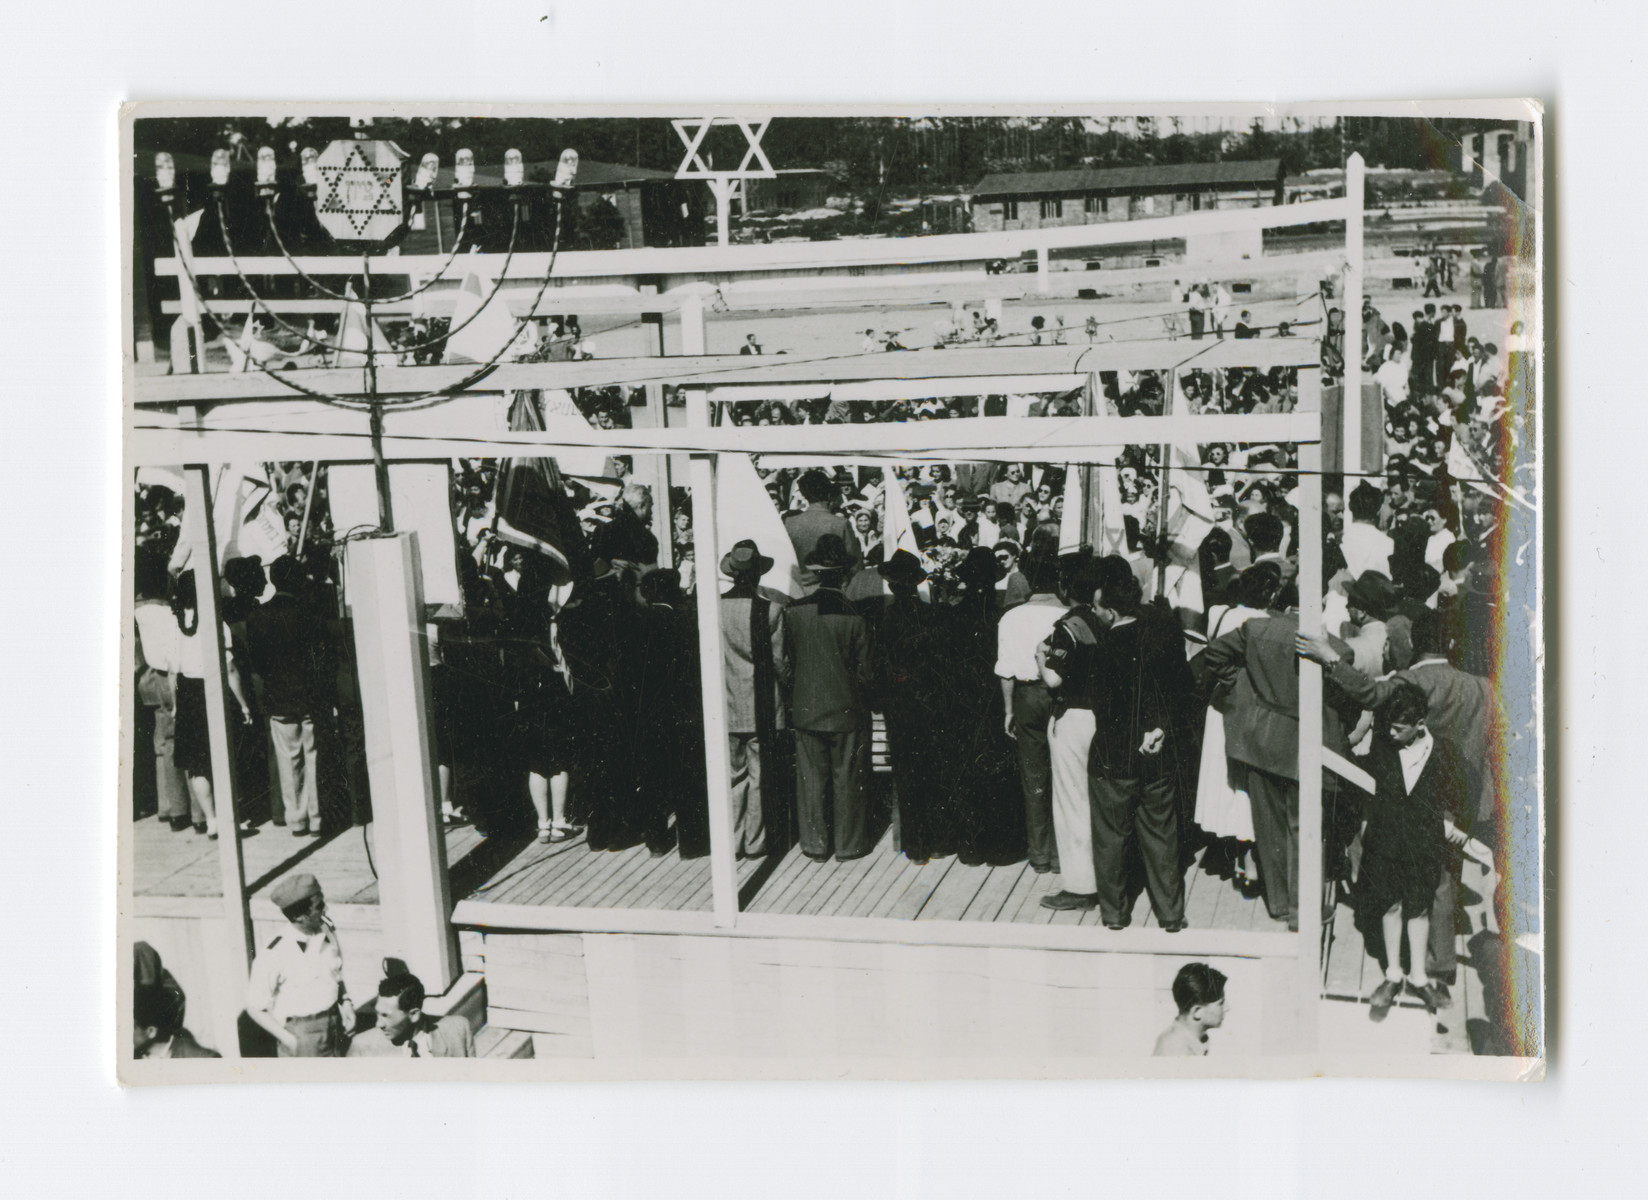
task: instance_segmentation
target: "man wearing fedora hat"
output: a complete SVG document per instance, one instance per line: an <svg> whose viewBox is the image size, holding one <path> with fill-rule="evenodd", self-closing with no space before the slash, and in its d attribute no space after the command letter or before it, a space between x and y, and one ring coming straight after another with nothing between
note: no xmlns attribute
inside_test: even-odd
<svg viewBox="0 0 1648 1200"><path fill-rule="evenodd" d="M757 858L768 854L768 823L764 810L770 805L763 777L764 756L770 766L785 719L784 693L792 682L791 662L786 645L785 603L760 588L761 579L775 565L750 538L737 542L720 561L721 572L733 581L730 589L721 595L719 608L729 743L729 760L736 857Z"/></svg>
<svg viewBox="0 0 1648 1200"><path fill-rule="evenodd" d="M346 1052L348 1035L355 1025L355 1011L343 981L343 960L320 885L312 874L298 873L280 881L269 894L288 922L288 928L256 954L247 988L246 1014L277 1041L279 1057L340 1057Z"/></svg>
<svg viewBox="0 0 1648 1200"><path fill-rule="evenodd" d="M1396 609L1399 595L1393 581L1381 572L1369 570L1345 585L1345 597L1351 625L1356 627L1354 631L1347 629L1345 639L1359 668L1377 676L1384 673L1388 633L1386 623Z"/></svg>
<svg viewBox="0 0 1648 1200"><path fill-rule="evenodd" d="M828 859L832 850L843 861L867 854L871 848L867 815L869 695L873 681L868 625L863 613L840 591L855 562L842 538L833 532L821 535L803 565L817 576L818 588L789 607L785 622L787 649L795 668L791 719L796 732L797 808L803 853L818 862Z"/></svg>

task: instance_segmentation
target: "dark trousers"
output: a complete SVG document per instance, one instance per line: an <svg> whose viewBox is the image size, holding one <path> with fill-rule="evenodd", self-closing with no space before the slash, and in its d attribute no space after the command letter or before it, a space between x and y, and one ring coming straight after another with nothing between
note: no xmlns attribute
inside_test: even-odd
<svg viewBox="0 0 1648 1200"><path fill-rule="evenodd" d="M869 740L867 729L842 732L796 731L797 808L802 852L819 859L830 856L832 845L832 800L835 854L842 859L861 857L870 851L867 803Z"/></svg>
<svg viewBox="0 0 1648 1200"><path fill-rule="evenodd" d="M941 785L943 766L939 734L927 712L915 700L902 698L888 702L884 713L897 807L899 847L911 859L918 860L954 852L951 823L947 818L948 800Z"/></svg>
<svg viewBox="0 0 1648 1200"><path fill-rule="evenodd" d="M1249 795L1267 909L1273 920L1286 920L1291 930L1298 927L1299 783L1247 764L1245 768L1246 786Z"/></svg>
<svg viewBox="0 0 1648 1200"><path fill-rule="evenodd" d="M1435 390L1440 391L1447 386L1454 362L1456 358L1456 349L1451 343L1439 346L1437 353Z"/></svg>
<svg viewBox="0 0 1648 1200"><path fill-rule="evenodd" d="M1020 778L1025 803L1028 859L1032 867L1058 870L1058 861L1052 814L1052 768L1048 726L1054 710L1051 694L1044 684L1020 682L1015 684L1013 721Z"/></svg>
<svg viewBox="0 0 1648 1200"><path fill-rule="evenodd" d="M152 745L156 793L159 817L164 820L177 819L204 821L204 812L197 812L191 817L192 798L183 772L176 767L174 760L175 717L173 711L163 706L145 707L139 710L152 714L153 722Z"/></svg>
<svg viewBox="0 0 1648 1200"><path fill-rule="evenodd" d="M1205 310L1193 308L1188 311L1190 331L1190 337L1194 340L1200 340L1204 334L1206 318Z"/></svg>
<svg viewBox="0 0 1648 1200"><path fill-rule="evenodd" d="M1457 848L1449 846L1445 848L1440 876L1430 913L1429 947L1427 968L1430 977L1447 979L1455 975L1457 968L1456 929L1459 883L1464 858Z"/></svg>
<svg viewBox="0 0 1648 1200"><path fill-rule="evenodd" d="M1136 836L1152 906L1161 926L1176 925L1183 921L1185 899L1184 882L1179 863L1179 817L1172 774L1159 779L1090 777L1096 879L1101 917L1107 925L1126 925L1130 919L1126 887L1126 854L1128 839Z"/></svg>

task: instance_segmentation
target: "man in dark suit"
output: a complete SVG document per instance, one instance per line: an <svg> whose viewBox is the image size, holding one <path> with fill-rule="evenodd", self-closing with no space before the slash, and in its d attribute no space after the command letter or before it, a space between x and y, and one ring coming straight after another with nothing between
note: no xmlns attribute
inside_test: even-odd
<svg viewBox="0 0 1648 1200"><path fill-rule="evenodd" d="M134 1057L139 1059L190 1058L220 1058L217 1052L201 1047L191 1034L179 1024L180 1009L179 994L158 983L138 983L134 993Z"/></svg>
<svg viewBox="0 0 1648 1200"><path fill-rule="evenodd" d="M884 713L899 817L900 847L911 861L920 863L953 850L943 813L947 799L942 788L943 745L939 717L946 687L935 616L916 589L929 575L915 556L900 548L878 570L892 594L881 601L874 645L879 709Z"/></svg>
<svg viewBox="0 0 1648 1200"><path fill-rule="evenodd" d="M1281 544L1287 528L1281 518L1269 512L1259 512L1248 516L1243 525L1243 532L1253 552L1252 565L1262 562L1274 562L1281 571L1284 582L1295 580L1298 570L1298 563L1281 552Z"/></svg>
<svg viewBox="0 0 1648 1200"><path fill-rule="evenodd" d="M1217 705L1224 714L1227 756L1242 767L1251 804L1267 909L1273 919L1286 921L1291 931L1298 929L1299 793L1298 751L1299 689L1295 639L1299 624L1296 611L1249 620L1238 629L1209 643L1203 660L1217 697L1223 692L1228 697Z"/></svg>
<svg viewBox="0 0 1648 1200"><path fill-rule="evenodd" d="M849 559L844 578L848 578L862 566L862 549L848 520L832 510L839 497L837 487L822 470L808 470L800 478L798 486L806 505L804 511L785 518L785 526L796 552L797 560L801 565L797 580L808 593L819 585L818 577L806 564L822 537L830 535L840 540Z"/></svg>
<svg viewBox="0 0 1648 1200"><path fill-rule="evenodd" d="M828 532L820 537L803 565L818 578L817 589L788 608L785 621L788 654L795 667L791 722L796 732L797 803L802 851L817 862L829 859L833 847L838 859L860 858L872 849L867 817L869 695L873 680L868 624L864 616L840 591L854 562L841 537Z"/></svg>
<svg viewBox="0 0 1648 1200"><path fill-rule="evenodd" d="M598 557L616 564L629 564L638 569L658 564L659 543L650 526L653 504L650 491L643 485L631 481L625 485L620 503L614 506L611 520L599 529L592 541L592 551Z"/></svg>
<svg viewBox="0 0 1648 1200"><path fill-rule="evenodd" d="M641 577L639 592L644 606L636 616L637 677L635 683L637 729L647 731L635 741L635 813L638 829L653 856L661 857L677 844L683 859L709 854L709 831L705 774L703 719L695 610L684 604L677 570L663 567Z"/></svg>
<svg viewBox="0 0 1648 1200"><path fill-rule="evenodd" d="M276 593L246 615L246 637L251 666L261 685L261 705L269 716L270 736L282 788L285 823L293 837L322 836L315 756L314 711L322 660L324 626L308 602L299 596L304 584L302 567L294 557L285 554L271 563L268 573Z"/></svg>
<svg viewBox="0 0 1648 1200"><path fill-rule="evenodd" d="M732 580L732 587L721 596L719 610L721 630L736 857L763 857L769 852L769 818L782 815L774 798L787 795L787 788L777 787L770 767L778 760L779 731L785 727L786 707L783 700L794 679L786 647L785 628L786 597L762 590L761 579L775 562L762 554L754 540L743 539L720 560L721 572Z"/></svg>
<svg viewBox="0 0 1648 1200"><path fill-rule="evenodd" d="M1088 759L1095 873L1100 914L1107 928L1122 929L1131 921L1126 899L1126 852L1128 839L1136 838L1152 906L1162 930L1176 932L1184 929L1184 880L1180 865L1180 823L1175 789L1183 746L1185 707L1195 687L1177 625L1143 609L1141 586L1128 563L1116 555L1099 562L1091 609L1105 630L1098 643L1090 678L1095 730Z"/></svg>

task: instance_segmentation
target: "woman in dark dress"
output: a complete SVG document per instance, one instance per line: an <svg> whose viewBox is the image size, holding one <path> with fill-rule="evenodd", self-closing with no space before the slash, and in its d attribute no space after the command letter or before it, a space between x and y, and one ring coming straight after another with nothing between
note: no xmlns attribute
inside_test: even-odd
<svg viewBox="0 0 1648 1200"><path fill-rule="evenodd" d="M1027 851L1023 801L1018 791L1016 758L1004 731L1005 712L996 670L998 617L994 588L1000 568L990 551L978 547L970 552L956 571L963 588L956 603L941 610L934 657L948 668L949 676L942 713L943 791L950 799L958 860L965 864L1003 865L1023 860Z"/></svg>
<svg viewBox="0 0 1648 1200"><path fill-rule="evenodd" d="M505 572L505 585L499 592L502 604L500 628L508 683L516 705L510 738L513 759L525 768L530 799L536 816L538 842L545 844L567 841L582 831L567 819L567 798L577 734L575 713L565 668L556 643L553 612L549 600L550 575L535 556L517 553L511 564L519 568Z"/></svg>
<svg viewBox="0 0 1648 1200"><path fill-rule="evenodd" d="M914 555L900 549L877 569L893 594L880 600L872 641L877 680L885 722L899 818L899 847L913 863L954 852L955 817L942 773L949 750L941 720L948 682L937 639L942 608L929 605L917 595L917 588L929 575Z"/></svg>
<svg viewBox="0 0 1648 1200"><path fill-rule="evenodd" d="M578 579L571 597L556 616L560 649L570 672L579 721L579 737L571 765L572 801L587 828L587 846L599 850L624 850L642 839L634 808L637 710L635 682L639 674L638 615L633 589L623 572L607 567L596 577Z"/></svg>

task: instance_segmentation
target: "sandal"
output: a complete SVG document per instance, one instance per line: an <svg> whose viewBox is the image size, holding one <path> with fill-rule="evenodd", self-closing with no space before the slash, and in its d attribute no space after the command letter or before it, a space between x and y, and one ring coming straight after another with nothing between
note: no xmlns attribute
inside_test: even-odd
<svg viewBox="0 0 1648 1200"><path fill-rule="evenodd" d="M540 831L539 841L552 844L564 842L572 839L583 833L582 827L571 825L563 825L561 826L552 826L547 836Z"/></svg>
<svg viewBox="0 0 1648 1200"><path fill-rule="evenodd" d="M553 838L553 826L548 822L539 822L536 841L540 844L550 844Z"/></svg>

